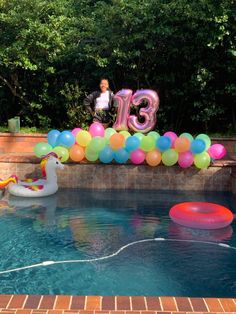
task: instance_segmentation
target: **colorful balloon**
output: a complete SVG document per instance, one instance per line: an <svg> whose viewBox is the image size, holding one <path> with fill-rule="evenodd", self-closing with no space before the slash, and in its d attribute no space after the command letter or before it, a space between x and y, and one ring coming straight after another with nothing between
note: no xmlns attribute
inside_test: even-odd
<svg viewBox="0 0 236 314"><path fill-rule="evenodd" d="M153 137L151 136L144 136L141 141L141 143L140 147L143 151L147 152L152 151L155 147L155 141Z"/></svg>
<svg viewBox="0 0 236 314"><path fill-rule="evenodd" d="M177 163L178 159L178 153L173 149L169 149L163 153L162 156L162 161L164 165L168 166L172 166Z"/></svg>
<svg viewBox="0 0 236 314"><path fill-rule="evenodd" d="M82 130L81 128L74 128L71 132L75 137L77 137L75 136L79 133L78 132Z"/></svg>
<svg viewBox="0 0 236 314"><path fill-rule="evenodd" d="M199 134L196 138L196 139L200 139L204 141L206 145L206 151L211 145L211 140L208 135L204 134Z"/></svg>
<svg viewBox="0 0 236 314"><path fill-rule="evenodd" d="M194 138L193 137L190 133L185 133L187 132L183 133L178 137L184 137L188 138L190 142L192 142Z"/></svg>
<svg viewBox="0 0 236 314"><path fill-rule="evenodd" d="M143 123L139 122L138 117L134 115L130 115L128 118L128 125L130 129L136 132L146 133L153 129L155 127L156 123L156 113L159 107L159 98L156 92L152 90L144 89L143 90L139 90L132 96L132 100L131 101L134 106L139 106L145 101L147 102L147 106L145 108L141 108L139 111L139 115L144 118L144 122Z"/></svg>
<svg viewBox="0 0 236 314"><path fill-rule="evenodd" d="M99 154L99 158L101 162L106 164L112 162L112 161L114 157L114 152L110 146L106 146Z"/></svg>
<svg viewBox="0 0 236 314"><path fill-rule="evenodd" d="M121 90L115 94L115 100L118 106L118 108L116 120L113 126L114 129L118 131L127 130L128 130L128 126L127 121L129 116L130 108L130 104L132 96L132 90L128 89L123 89Z"/></svg>
<svg viewBox="0 0 236 314"><path fill-rule="evenodd" d="M105 138L103 137L93 137L88 146L90 150L93 150L95 152L99 152L104 149L104 148L106 144Z"/></svg>
<svg viewBox="0 0 236 314"><path fill-rule="evenodd" d="M57 142L58 136L60 135L60 131L56 130L52 130L48 133L47 137L48 139L48 144L52 146L53 147L55 147Z"/></svg>
<svg viewBox="0 0 236 314"><path fill-rule="evenodd" d="M171 146L173 149L175 141L176 140L178 136L176 135L177 134L171 131L169 131L165 133L164 136L166 136L170 138L171 140Z"/></svg>
<svg viewBox="0 0 236 314"><path fill-rule="evenodd" d="M135 150L139 148L140 146L140 139L138 137L134 136L131 136L127 138L125 143L125 147L128 152L134 151Z"/></svg>
<svg viewBox="0 0 236 314"><path fill-rule="evenodd" d="M127 131L120 131L119 133L124 136L125 140L132 135Z"/></svg>
<svg viewBox="0 0 236 314"><path fill-rule="evenodd" d="M161 136L157 139L156 144L157 148L162 152L168 150L171 146L171 139L169 137L165 136Z"/></svg>
<svg viewBox="0 0 236 314"><path fill-rule="evenodd" d="M152 131L150 132L146 135L151 136L155 139L155 142L160 136L160 134L159 133L155 131Z"/></svg>
<svg viewBox="0 0 236 314"><path fill-rule="evenodd" d="M85 156L87 160L93 162L97 160L98 158L98 152L92 151L94 150L89 149L89 147L86 147L85 152Z"/></svg>
<svg viewBox="0 0 236 314"><path fill-rule="evenodd" d="M83 147L82 147L77 144L75 144L70 148L69 153L70 157L72 161L79 162L83 160L85 156L85 152Z"/></svg>
<svg viewBox="0 0 236 314"><path fill-rule="evenodd" d="M208 168L210 164L211 159L210 158L209 154L206 152L202 152L204 153L199 154L194 157L194 163L197 168L201 169Z"/></svg>
<svg viewBox="0 0 236 314"><path fill-rule="evenodd" d="M176 139L174 143L174 148L177 152L182 153L188 151L189 151L191 143L190 142L188 138L186 137L180 137Z"/></svg>
<svg viewBox="0 0 236 314"><path fill-rule="evenodd" d="M78 133L76 137L76 142L80 145L84 147L88 146L88 145L90 142L92 138L91 135L88 131L83 130L79 132Z"/></svg>
<svg viewBox="0 0 236 314"><path fill-rule="evenodd" d="M39 143L35 145L34 150L35 155L39 158L41 158L41 157L46 155L52 151L52 146L50 144L43 142L41 143Z"/></svg>
<svg viewBox="0 0 236 314"><path fill-rule="evenodd" d="M114 134L113 134L110 138L109 142L112 149L117 150L124 147L125 143L125 139L123 135L118 133Z"/></svg>
<svg viewBox="0 0 236 314"><path fill-rule="evenodd" d="M201 139L194 139L191 143L190 147L190 151L194 154L199 154L205 151L206 147L205 141L204 141Z"/></svg>
<svg viewBox="0 0 236 314"><path fill-rule="evenodd" d="M129 153L124 149L122 148L114 152L114 158L117 163L122 164L126 163L127 162L129 158Z"/></svg>
<svg viewBox="0 0 236 314"><path fill-rule="evenodd" d="M134 164L142 164L144 162L145 158L145 153L140 149L138 149L136 150L132 152L131 151L130 158L131 162Z"/></svg>
<svg viewBox="0 0 236 314"><path fill-rule="evenodd" d="M162 159L161 153L157 150L153 150L153 151L148 152L146 156L146 161L148 165L153 167L159 165Z"/></svg>
<svg viewBox="0 0 236 314"><path fill-rule="evenodd" d="M108 143L111 136L116 133L116 130L112 128L108 128L106 129L105 130L105 138L107 143Z"/></svg>
<svg viewBox="0 0 236 314"><path fill-rule="evenodd" d="M65 146L63 147L69 148L75 144L75 138L73 134L69 131L63 131L58 137L57 139L56 146Z"/></svg>
<svg viewBox="0 0 236 314"><path fill-rule="evenodd" d="M54 148L53 151L54 152L57 154L60 159L61 162L66 162L69 158L69 152L67 148L60 146L58 146Z"/></svg>
<svg viewBox="0 0 236 314"><path fill-rule="evenodd" d="M178 163L181 168L187 168L191 166L192 166L192 165L194 161L194 156L191 152L188 151L180 153L178 159Z"/></svg>
<svg viewBox="0 0 236 314"><path fill-rule="evenodd" d="M105 133L105 130L102 124L97 122L95 122L91 124L89 128L89 133L90 133L92 137L98 137L96 136L104 137Z"/></svg>
<svg viewBox="0 0 236 314"><path fill-rule="evenodd" d="M133 136L137 137L141 142L142 139L145 135L139 132L138 132L133 135Z"/></svg>
<svg viewBox="0 0 236 314"><path fill-rule="evenodd" d="M213 144L213 145L209 147L208 152L211 158L214 159L219 159L223 158L226 154L226 150L224 146L220 144Z"/></svg>

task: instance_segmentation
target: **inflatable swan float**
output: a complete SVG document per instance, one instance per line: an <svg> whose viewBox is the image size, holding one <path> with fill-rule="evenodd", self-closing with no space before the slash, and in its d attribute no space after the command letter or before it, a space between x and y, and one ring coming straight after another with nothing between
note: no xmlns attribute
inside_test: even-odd
<svg viewBox="0 0 236 314"><path fill-rule="evenodd" d="M9 193L15 196L26 197L39 197L48 196L53 194L57 192L58 188L57 179L56 169L63 169L64 167L55 153L49 153L48 155L44 156L40 164L42 172L43 179L31 179L19 180L17 176L13 175L6 180L0 180L0 188L5 188L8 184L8 189Z"/></svg>

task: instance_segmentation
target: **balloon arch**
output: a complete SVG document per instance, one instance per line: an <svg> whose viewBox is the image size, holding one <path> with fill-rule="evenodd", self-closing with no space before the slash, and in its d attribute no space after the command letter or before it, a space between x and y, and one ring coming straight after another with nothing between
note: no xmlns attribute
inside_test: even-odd
<svg viewBox="0 0 236 314"><path fill-rule="evenodd" d="M58 154L63 162L70 159L75 162L80 162L85 159L91 162L99 161L105 164L115 161L116 163L123 164L129 161L135 165L145 163L151 166L157 166L161 163L166 166L172 166L177 164L182 168L187 168L193 165L200 169L208 168L212 160L224 158L226 151L225 147L220 144L211 144L211 140L207 134L200 134L195 137L188 133L183 133L178 136L174 132L169 131L161 135L157 132L151 130L156 126L156 113L159 107L159 97L155 91L146 89L136 91L134 95L131 89L123 89L115 95L118 106L118 110L116 120L112 128L104 129L103 125L99 123L93 123L87 131L77 127L70 131L65 131L51 130L48 134L48 143L38 143L34 150L37 157L41 157L52 151ZM138 107L145 101L147 106L139 109L139 115L144 120L141 123L136 115L130 115L130 109L131 105Z"/></svg>

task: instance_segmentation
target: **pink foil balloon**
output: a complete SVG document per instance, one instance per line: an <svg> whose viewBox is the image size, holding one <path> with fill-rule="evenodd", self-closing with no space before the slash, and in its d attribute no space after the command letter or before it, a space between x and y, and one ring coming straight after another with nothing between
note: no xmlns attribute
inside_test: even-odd
<svg viewBox="0 0 236 314"><path fill-rule="evenodd" d="M169 131L165 133L164 136L166 136L170 138L171 140L171 148L175 147L174 146L174 143L178 136L176 135L177 134L171 131Z"/></svg>
<svg viewBox="0 0 236 314"><path fill-rule="evenodd" d="M130 104L132 96L132 90L128 89L123 89L116 93L115 98L116 103L117 101L118 108L117 117L115 122L113 126L114 129L118 131L127 130L128 130L128 126L127 121L129 115L130 109Z"/></svg>
<svg viewBox="0 0 236 314"><path fill-rule="evenodd" d="M92 137L98 137L96 136L104 137L105 133L105 130L102 124L97 122L95 122L91 124L89 128L89 133L90 133Z"/></svg>
<svg viewBox="0 0 236 314"><path fill-rule="evenodd" d="M194 161L194 157L192 153L188 151L189 152L184 152L179 154L178 161L179 166L182 168L186 168L190 167L193 163Z"/></svg>
<svg viewBox="0 0 236 314"><path fill-rule="evenodd" d="M82 130L81 128L75 128L70 132L75 136L76 136L78 132Z"/></svg>
<svg viewBox="0 0 236 314"><path fill-rule="evenodd" d="M130 160L131 160L133 164L140 164L144 162L145 158L145 153L140 149L138 149L136 150L132 152L131 152L130 156Z"/></svg>
<svg viewBox="0 0 236 314"><path fill-rule="evenodd" d="M226 154L226 150L224 146L220 144L214 144L209 147L208 152L211 158L215 159L219 159L223 158Z"/></svg>
<svg viewBox="0 0 236 314"><path fill-rule="evenodd" d="M129 116L128 119L128 127L132 130L136 132L146 133L153 129L155 127L156 121L156 113L159 107L159 98L156 92L152 90L144 89L143 90L139 90L133 95L132 100L132 104L135 106L139 106L143 101L147 101L148 105L144 108L140 108L139 115L144 118L144 122L143 123L139 122L138 117L134 115Z"/></svg>

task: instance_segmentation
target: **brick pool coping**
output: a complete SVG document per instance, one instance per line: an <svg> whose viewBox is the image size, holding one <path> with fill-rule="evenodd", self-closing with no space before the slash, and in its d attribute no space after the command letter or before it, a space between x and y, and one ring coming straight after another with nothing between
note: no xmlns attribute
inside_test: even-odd
<svg viewBox="0 0 236 314"><path fill-rule="evenodd" d="M0 295L0 313L9 314L93 314L156 314L160 313L169 314L177 312L182 314L189 313L236 313L236 299L230 298L198 298L176 297L163 297L125 296L79 296L57 295Z"/></svg>

